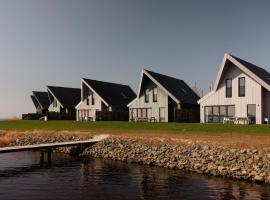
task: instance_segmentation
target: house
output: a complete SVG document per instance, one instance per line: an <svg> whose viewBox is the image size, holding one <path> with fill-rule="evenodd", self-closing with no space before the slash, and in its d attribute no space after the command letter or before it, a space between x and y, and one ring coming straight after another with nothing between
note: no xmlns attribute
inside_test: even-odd
<svg viewBox="0 0 270 200"><path fill-rule="evenodd" d="M270 118L270 74L264 69L244 60L230 54L226 53L223 59L215 82L212 91L198 101L200 105L200 121L203 123L224 123L231 118L233 123L237 122L242 123L251 123L262 124L265 118Z"/></svg>
<svg viewBox="0 0 270 200"><path fill-rule="evenodd" d="M75 108L78 103L80 102L81 96L81 90L76 88L59 87L55 86L47 86L47 88L50 104L48 109L49 113L56 113L61 114L62 117L59 118L66 118L62 116L68 115L70 119L71 118L75 118L75 114L76 112Z"/></svg>
<svg viewBox="0 0 270 200"><path fill-rule="evenodd" d="M142 70L140 80L140 84L137 96L133 101L128 104L130 116L130 121L147 121L168 122L181 121L178 116L181 110L197 110L199 114L199 108L197 103L199 96L182 80L171 77L157 73L147 70Z"/></svg>
<svg viewBox="0 0 270 200"><path fill-rule="evenodd" d="M33 102L36 109L36 113L39 114L45 114L49 111L48 110L50 103L48 93L46 92L33 91L31 96L30 96Z"/></svg>
<svg viewBox="0 0 270 200"><path fill-rule="evenodd" d="M123 120L123 118L113 117L109 119L103 115L112 115L113 113L117 113L121 115L120 113L126 115L128 121L128 115L127 104L137 96L132 89L127 85L118 84L88 79L81 79L81 99L80 103L76 106L77 114L77 120L82 120L86 119L95 121L98 120Z"/></svg>

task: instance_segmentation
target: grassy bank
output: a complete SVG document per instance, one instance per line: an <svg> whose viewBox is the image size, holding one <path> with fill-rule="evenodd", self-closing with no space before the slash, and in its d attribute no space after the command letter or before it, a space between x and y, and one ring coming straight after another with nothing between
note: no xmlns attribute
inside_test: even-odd
<svg viewBox="0 0 270 200"><path fill-rule="evenodd" d="M131 133L134 132L138 133L141 132L149 132L153 133L156 132L163 133L161 132L172 133L192 133L201 134L220 135L230 133L242 135L257 135L270 136L270 125L234 125L212 124L203 124L195 123L191 124L185 123L140 123L118 122L87 122L65 121L50 121L46 122L42 121L0 121L0 130L13 131L32 131L36 130L43 131L78 131L105 132Z"/></svg>

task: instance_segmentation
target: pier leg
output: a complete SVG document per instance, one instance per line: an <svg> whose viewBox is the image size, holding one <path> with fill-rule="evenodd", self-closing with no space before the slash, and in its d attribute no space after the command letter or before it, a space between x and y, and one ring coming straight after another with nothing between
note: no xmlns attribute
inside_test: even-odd
<svg viewBox="0 0 270 200"><path fill-rule="evenodd" d="M44 151L41 151L40 160L40 165L42 166L44 163Z"/></svg>
<svg viewBox="0 0 270 200"><path fill-rule="evenodd" d="M48 150L47 154L48 153L47 157L48 161L47 159L49 166L51 163L51 157L52 149L48 149Z"/></svg>

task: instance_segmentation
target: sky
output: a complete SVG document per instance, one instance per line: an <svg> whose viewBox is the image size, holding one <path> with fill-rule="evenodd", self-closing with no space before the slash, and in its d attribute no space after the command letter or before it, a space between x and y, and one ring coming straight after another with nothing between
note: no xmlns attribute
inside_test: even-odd
<svg viewBox="0 0 270 200"><path fill-rule="evenodd" d="M229 0L225 1L207 0L69 0L0 0L0 118L20 117L22 113L35 112L34 106L30 98L31 91L46 91L46 85L51 85L71 87L80 87L80 78L87 78L119 83L128 84L136 91L139 84L140 73L143 68L182 79L192 86L196 83L198 87L203 89L205 94L209 91L209 87L215 79L224 53L227 52L251 62L270 71L270 1L264 0L257 1L249 0Z"/></svg>

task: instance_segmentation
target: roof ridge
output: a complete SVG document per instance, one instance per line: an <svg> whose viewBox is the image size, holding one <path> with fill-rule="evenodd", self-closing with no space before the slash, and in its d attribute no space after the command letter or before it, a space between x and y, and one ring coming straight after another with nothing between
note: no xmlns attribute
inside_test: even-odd
<svg viewBox="0 0 270 200"><path fill-rule="evenodd" d="M59 86L55 86L47 85L48 88L56 88L69 89L76 89L80 90L80 88L67 87Z"/></svg>
<svg viewBox="0 0 270 200"><path fill-rule="evenodd" d="M145 69L143 69L147 72L153 73L163 76L174 79L176 80L186 82L182 79L173 77L169 75L166 75L159 73L149 70Z"/></svg>
<svg viewBox="0 0 270 200"><path fill-rule="evenodd" d="M104 83L117 85L131 87L129 85L125 84L112 82L104 81L96 80L96 79L82 78L83 80L87 80L92 81Z"/></svg>

